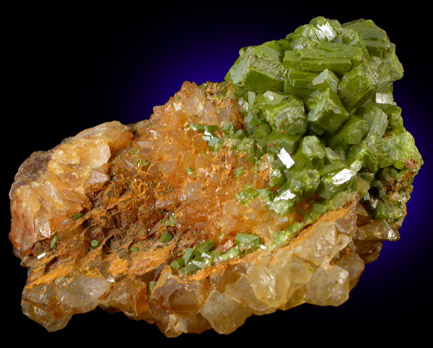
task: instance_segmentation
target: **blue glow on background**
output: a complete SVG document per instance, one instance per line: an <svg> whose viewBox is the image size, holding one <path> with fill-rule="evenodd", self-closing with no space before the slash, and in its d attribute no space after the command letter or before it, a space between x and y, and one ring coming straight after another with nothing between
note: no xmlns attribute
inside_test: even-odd
<svg viewBox="0 0 433 348"><path fill-rule="evenodd" d="M395 302L400 301L398 297L425 276L426 270L418 266L422 264L427 264L432 242L431 228L427 226L425 218L429 215L431 191L430 173L432 173L430 153L431 139L431 130L425 122L427 108L425 104L426 99L410 87L414 84L408 71L409 78L396 82L394 96L397 104L403 109L404 125L414 136L418 147L426 162L414 182L414 192L407 206L408 214L400 230L401 238L398 242L385 242L379 258L375 262L368 264L357 286L351 294L350 307L363 303L359 294L369 298L372 293L376 295L369 300L373 304L389 306L388 311L400 316L406 314L410 315L410 308L392 307L390 298L395 297ZM222 39L200 44L200 38L177 44L169 51L174 53L156 56L150 70L147 62L145 65L146 71L141 71L139 62L135 63L138 70L136 84L130 88L136 93L131 104L126 106L127 115L121 120L126 123L134 122L147 117L154 105L164 104L181 86L184 81L191 81L200 84L207 81L220 82L237 57L239 48L245 45L258 44L269 39L285 37L284 33L271 33L261 40ZM358 309L359 314L366 315L362 310Z"/></svg>
<svg viewBox="0 0 433 348"><path fill-rule="evenodd" d="M430 225L433 170L431 112L429 105L433 101L428 55L424 55L425 39L429 37L431 19L422 19L430 12L412 5L381 12L376 5L351 6L322 2L322 6L310 3L285 1L283 5L272 2L257 5L250 3L223 5L217 3L187 6L183 1L176 9L170 3L140 9L118 6L99 6L95 9L72 7L58 12L39 3L33 9L21 6L17 20L11 31L19 27L25 32L16 43L20 66L15 70L20 100L16 107L28 106L29 110L18 112L11 127L5 127L15 139L7 143L7 148L14 144L14 151L5 151L10 158L6 165L11 183L19 165L33 151L50 149L67 137L106 121L118 120L126 124L149 118L154 106L164 104L187 80L199 84L207 81L220 82L237 57L239 48L281 38L318 14L344 22L360 18L371 18L386 31L397 46L397 53L405 69L405 77L395 84L395 99L403 111L405 126L414 136L425 163L414 183L414 192L408 204L408 214L400 231L401 241L384 243L379 259L367 266L358 284L351 292L349 301L337 308L305 305L286 311L248 319L245 325L229 337L208 331L200 335L184 335L173 341L167 341L155 326L127 319L123 314L108 314L97 311L74 317L64 330L48 335L42 327L23 316L20 306L20 294L26 278L25 271L10 251L11 245L5 242L7 262L9 274L4 277L12 285L7 287L9 303L13 308L10 326L20 328L20 343L29 340L32 345L75 341L82 345L84 337L102 345L113 342L115 333L123 345L128 342L141 346L151 343L183 342L208 344L210 339L224 343L256 341L256 332L280 342L308 344L314 338L321 343L343 343L341 336L348 336L350 341L363 339L370 345L377 340L369 340L373 333L383 334L387 342L397 334L396 326L407 331L407 320L420 324L422 315L431 313L431 262L433 229ZM8 212L9 204L5 185L4 200L7 206L3 211ZM15 145L17 139L25 139L21 149ZM411 332L410 340L421 336ZM3 221L11 221L8 215Z"/></svg>
<svg viewBox="0 0 433 348"><path fill-rule="evenodd" d="M135 122L143 118L147 118L152 111L153 106L165 104L170 97L179 90L184 81L194 82L199 85L205 82L216 82L223 81L227 72L238 56L239 49L244 46L258 44L268 40L285 37L286 33L281 31L276 35L260 33L256 35L250 32L246 38L239 33L235 35L222 32L218 36L208 37L204 35L192 36L185 40L174 41L170 42L170 50L153 48L151 53L151 58L147 57L146 61L141 62L135 58L128 62L133 68L124 70L125 75L133 80L129 87L131 95L127 96L129 103L123 103L126 107L126 114L121 118L124 123ZM145 55L142 51L139 56Z"/></svg>
<svg viewBox="0 0 433 348"><path fill-rule="evenodd" d="M238 52L241 47L258 44L269 40L282 38L298 26L294 24L285 28L277 27L267 27L265 31L260 27L251 27L249 31L232 35L228 32L221 32L220 36L193 35L185 40L171 41L169 50L163 47L159 50L157 45L150 51L139 52L138 58L129 57L128 64L121 74L127 93L123 93L121 102L123 111L121 121L125 123L135 122L148 117L152 111L153 106L165 104L172 95L178 91L185 80L200 84L207 81L217 82L223 80L226 73L238 56ZM429 216L429 204L431 193L429 176L432 172L430 155L431 141L431 129L426 121L427 116L426 94L418 89L414 90L411 86L419 84L411 70L406 69L405 77L394 84L394 98L403 111L404 125L415 137L417 146L426 162L414 182L414 192L407 206L408 214L400 231L401 239L397 242L385 242L379 258L375 262L368 264L354 293L370 294L374 283L376 298L371 301L379 303L388 296L392 296L384 285L397 289L394 296L419 280L425 273L424 269L412 266L428 262L432 235L424 217ZM410 69L411 63L404 54L401 60L406 60ZM398 312L398 308L388 308L392 311ZM380 293L380 285L384 292ZM356 302L355 294L352 301Z"/></svg>

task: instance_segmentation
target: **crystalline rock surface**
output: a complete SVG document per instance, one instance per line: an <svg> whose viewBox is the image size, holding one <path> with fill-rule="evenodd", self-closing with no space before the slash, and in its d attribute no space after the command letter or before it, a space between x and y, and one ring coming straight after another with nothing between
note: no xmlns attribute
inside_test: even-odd
<svg viewBox="0 0 433 348"><path fill-rule="evenodd" d="M392 53L395 48L366 23L356 21L346 26L320 17L297 30L293 36L243 51L224 82L198 85L188 82L164 105L155 107L150 119L127 126L114 120L83 131L46 152L34 152L20 167L10 191L12 221L10 235L15 254L30 271L22 296L23 313L52 332L64 328L74 314L87 312L99 307L110 312L121 311L130 318L156 324L166 336L174 337L184 333L199 333L209 329L225 334L233 333L250 315L262 315L308 303L323 306L338 306L347 300L363 271L365 265L378 257L383 241L397 241L412 189L411 182L423 162L415 146L407 149L399 137L413 138L403 129L392 98L392 81L399 77L399 67ZM388 76L377 76L372 66L378 68L388 60ZM311 181L293 180L301 169ZM372 155L363 146L364 142L377 150ZM302 189L296 191L294 182L303 182ZM366 86L365 91L351 91ZM324 103L331 107L324 112Z"/></svg>

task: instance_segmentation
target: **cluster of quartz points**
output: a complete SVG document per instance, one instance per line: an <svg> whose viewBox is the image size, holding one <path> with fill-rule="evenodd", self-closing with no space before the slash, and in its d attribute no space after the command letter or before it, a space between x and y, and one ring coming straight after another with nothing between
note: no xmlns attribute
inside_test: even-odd
<svg viewBox="0 0 433 348"><path fill-rule="evenodd" d="M155 107L151 119L127 126L112 121L84 131L46 152L35 152L21 166L10 191L12 220L10 237L15 253L30 270L22 299L23 313L51 331L62 329L74 314L87 312L99 306L108 311L122 311L130 318L156 324L170 338L185 333L199 333L210 328L225 334L232 332L252 314L261 315L307 303L336 306L346 301L364 269L364 264L377 259L384 240L396 241L412 188L411 183L423 162L412 137L404 128L400 109L392 100L392 83L404 73L387 35L371 21L361 20L340 25L337 21L319 17L282 39L243 49L223 83L207 83L200 86L188 82L163 106Z"/></svg>

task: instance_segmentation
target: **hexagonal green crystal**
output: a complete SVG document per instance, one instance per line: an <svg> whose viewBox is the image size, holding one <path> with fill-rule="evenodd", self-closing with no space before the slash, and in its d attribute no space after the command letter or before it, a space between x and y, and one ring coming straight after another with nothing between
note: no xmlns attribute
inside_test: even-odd
<svg viewBox="0 0 433 348"><path fill-rule="evenodd" d="M240 201L247 201L257 196L273 211L281 215L287 215L297 209L297 204L304 199L318 196L317 201L313 201L311 215L304 221L312 221L328 209L333 209L352 197L354 192L364 196L374 215L392 221L401 214L404 205L391 204L384 190L377 191L382 171L391 168L400 172L409 171L412 178L423 163L411 135L405 130L401 113L393 98L393 82L403 77L403 69L396 55L395 45L389 41L387 34L372 21L363 19L341 24L337 21L317 16L282 39L267 42L262 45L244 48L240 52L240 56L229 72L226 79L236 85L240 105L248 105L245 137L237 141L237 147L245 148L249 159L259 161L270 154L269 188L257 190L252 188L239 192ZM410 181L409 176L402 174L398 177ZM287 151L287 160L280 151Z"/></svg>
<svg viewBox="0 0 433 348"><path fill-rule="evenodd" d="M290 94L289 97L284 99L278 104L264 106L261 111L266 120L275 130L280 132L283 131L287 134L294 135L304 134L307 127L307 116L305 113L303 102L298 98Z"/></svg>
<svg viewBox="0 0 433 348"><path fill-rule="evenodd" d="M278 91L283 89L285 70L279 59L279 52L269 47L249 47L242 53L238 62L230 69L226 78L241 86L259 91L265 92L268 90Z"/></svg>
<svg viewBox="0 0 433 348"><path fill-rule="evenodd" d="M325 90L316 92L310 103L308 117L308 122L323 129L332 134L335 134L349 117L349 113L346 111L336 93L328 87Z"/></svg>

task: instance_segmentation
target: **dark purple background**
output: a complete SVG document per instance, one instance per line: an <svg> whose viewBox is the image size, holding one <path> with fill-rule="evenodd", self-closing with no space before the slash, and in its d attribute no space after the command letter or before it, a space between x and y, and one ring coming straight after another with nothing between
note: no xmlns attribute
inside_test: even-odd
<svg viewBox="0 0 433 348"><path fill-rule="evenodd" d="M11 61L6 70L13 75L6 97L13 107L4 116L6 136L2 140L6 146L2 200L4 207L2 254L6 259L6 275L2 280L2 287L7 293L7 308L3 315L7 320L6 329L22 331L18 339L24 344L30 342L56 346L61 342L93 342L104 343L122 340L125 345L174 344L202 345L211 342L222 343L253 342L260 338L268 338L271 345L278 340L287 342L322 343L336 342L352 337L366 343L379 339L387 342L404 336L416 340L426 336L432 305L431 277L432 229L428 221L433 215L431 206L432 144L431 112L432 86L431 65L424 39L432 38L426 22L419 24L427 14L413 2L403 9L393 5L392 12L378 9L373 4L354 9L332 5L318 6L306 1L304 6L279 6L276 1L259 4L246 3L242 6L230 6L218 1L187 6L125 7L46 7L22 8L10 13L7 54ZM22 315L19 298L26 279L26 271L12 254L7 236L10 226L8 191L19 165L35 150L49 150L66 137L74 135L84 129L113 119L127 124L146 118L151 114L153 106L163 104L179 89L185 80L200 84L206 81L221 81L236 58L241 47L280 38L319 14L343 22L360 18L371 18L389 34L391 41L397 44L397 53L405 69L405 78L395 84L395 99L402 109L406 128L413 134L426 163L414 183L414 194L408 205L408 215L401 230L401 241L386 243L378 260L366 266L366 270L347 302L338 308L305 305L288 311L248 319L245 325L229 336L218 335L211 331L198 335L183 335L174 341L165 339L155 326L129 320L121 314L107 314L98 310L88 314L75 316L64 330L49 335L43 328Z"/></svg>

